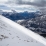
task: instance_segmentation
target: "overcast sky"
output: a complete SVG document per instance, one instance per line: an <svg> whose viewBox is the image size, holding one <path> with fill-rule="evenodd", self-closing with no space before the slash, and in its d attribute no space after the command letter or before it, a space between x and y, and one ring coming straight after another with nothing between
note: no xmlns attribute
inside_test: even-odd
<svg viewBox="0 0 46 46"><path fill-rule="evenodd" d="M45 12L46 10L46 0L0 0L0 10L2 7L2 10L4 6L4 9L13 9L17 11L35 11L39 10L43 12Z"/></svg>

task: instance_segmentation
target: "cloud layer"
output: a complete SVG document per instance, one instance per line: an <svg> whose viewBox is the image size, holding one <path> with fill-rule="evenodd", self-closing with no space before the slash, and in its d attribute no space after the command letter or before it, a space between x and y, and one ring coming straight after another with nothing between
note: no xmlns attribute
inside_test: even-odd
<svg viewBox="0 0 46 46"><path fill-rule="evenodd" d="M28 10L26 11L31 11L35 10L33 11L39 10L44 13L46 10L46 0L7 0L9 1L5 2L6 5L12 9L19 10L17 11L21 11Z"/></svg>
<svg viewBox="0 0 46 46"><path fill-rule="evenodd" d="M46 6L46 0L36 0L30 1L32 0L9 0L8 3L12 4L23 5L31 5L35 6L44 7Z"/></svg>

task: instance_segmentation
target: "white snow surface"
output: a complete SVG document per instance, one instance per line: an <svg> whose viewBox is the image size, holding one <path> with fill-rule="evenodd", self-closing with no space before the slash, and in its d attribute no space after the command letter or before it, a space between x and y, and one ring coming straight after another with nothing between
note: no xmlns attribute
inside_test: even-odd
<svg viewBox="0 0 46 46"><path fill-rule="evenodd" d="M0 46L46 46L46 39L39 35L24 27L16 23L11 20L6 18L1 15L0 16Z"/></svg>

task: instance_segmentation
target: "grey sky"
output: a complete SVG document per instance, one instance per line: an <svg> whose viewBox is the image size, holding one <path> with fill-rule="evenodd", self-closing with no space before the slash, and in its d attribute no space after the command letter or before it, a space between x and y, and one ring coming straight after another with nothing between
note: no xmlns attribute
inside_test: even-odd
<svg viewBox="0 0 46 46"><path fill-rule="evenodd" d="M8 3L21 5L32 5L42 7L44 6L45 8L46 4L46 0L35 0L31 2L31 0L24 0L26 1L22 0L9 0Z"/></svg>
<svg viewBox="0 0 46 46"><path fill-rule="evenodd" d="M29 10L30 9L31 12L31 7L32 9L38 10L38 9L44 13L46 11L46 0L7 0L7 2L4 3L7 4L7 6L11 7L12 9L15 9L15 10L17 9L21 11L21 10L23 11L23 8L24 10L26 9L27 10L28 9ZM26 8L24 9L24 8ZM20 8L20 9L19 8Z"/></svg>

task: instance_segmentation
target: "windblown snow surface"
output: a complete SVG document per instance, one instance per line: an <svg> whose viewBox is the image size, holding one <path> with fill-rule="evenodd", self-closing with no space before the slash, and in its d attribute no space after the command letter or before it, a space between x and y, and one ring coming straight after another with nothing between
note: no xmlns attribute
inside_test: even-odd
<svg viewBox="0 0 46 46"><path fill-rule="evenodd" d="M29 30L24 27L23 27L20 25L16 23L15 23L12 21L0 15L0 46L46 46L46 39L37 34L36 34L30 30Z"/></svg>

